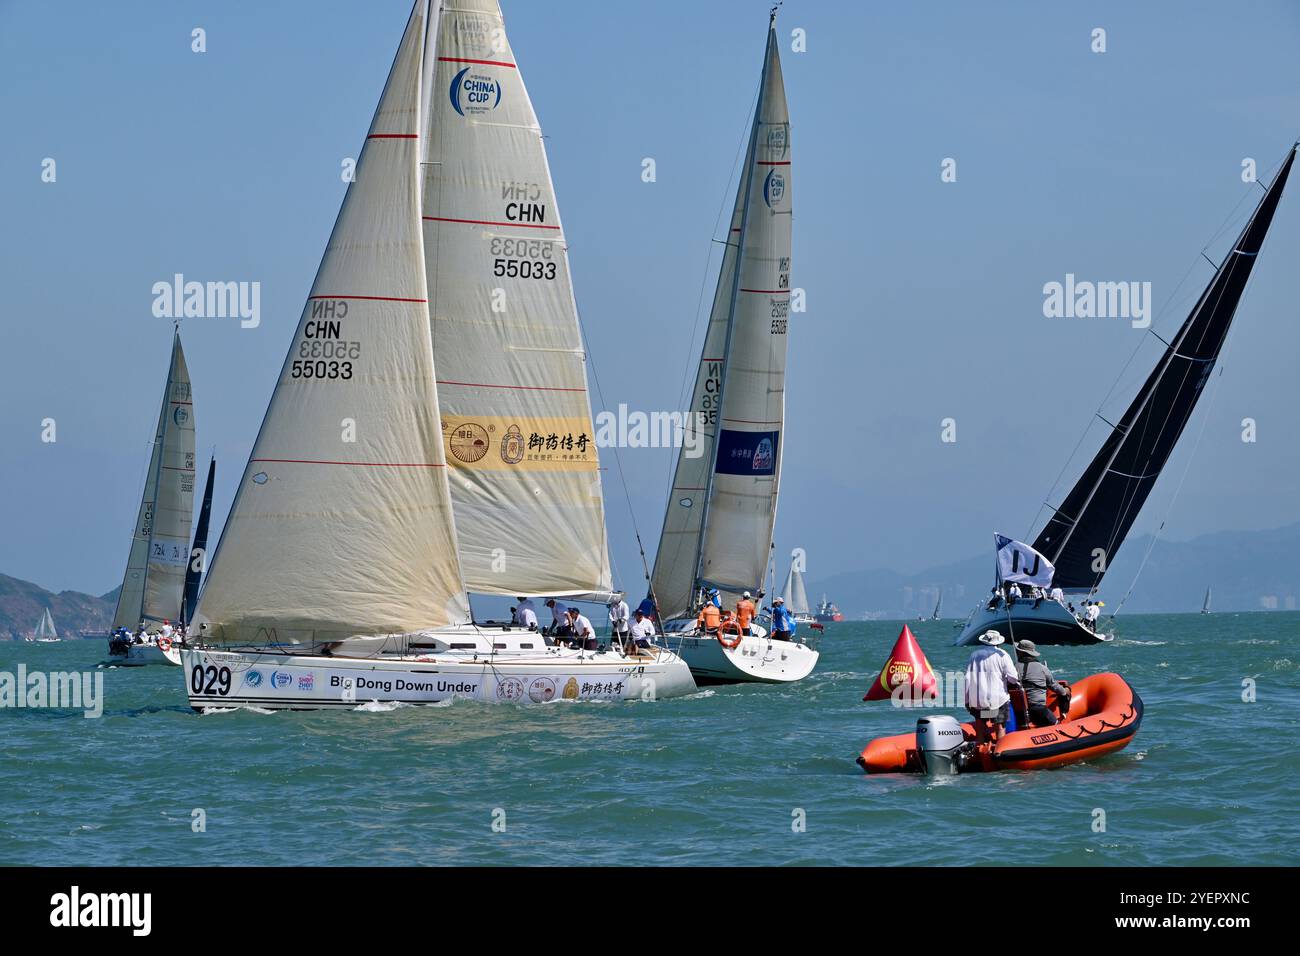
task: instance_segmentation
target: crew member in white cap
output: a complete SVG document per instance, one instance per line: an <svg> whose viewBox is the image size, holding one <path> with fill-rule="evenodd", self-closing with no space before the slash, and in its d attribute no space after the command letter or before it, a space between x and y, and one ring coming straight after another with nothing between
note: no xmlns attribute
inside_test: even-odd
<svg viewBox="0 0 1300 956"><path fill-rule="evenodd" d="M621 646L626 646L630 625L629 617L630 615L629 608L621 592L616 592L610 596L608 604L608 613L610 624L611 639Z"/></svg>
<svg viewBox="0 0 1300 956"><path fill-rule="evenodd" d="M979 636L980 646L976 648L969 659L965 674L965 700L967 708L974 717L977 743L1002 739L1010 713L1010 698L1008 687L1021 687L1011 658L998 646L1004 643L1003 635L994 630L990 630Z"/></svg>

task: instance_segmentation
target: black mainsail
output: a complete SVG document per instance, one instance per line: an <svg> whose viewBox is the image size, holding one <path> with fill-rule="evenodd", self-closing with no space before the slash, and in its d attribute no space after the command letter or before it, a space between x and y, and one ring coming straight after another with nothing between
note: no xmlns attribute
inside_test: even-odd
<svg viewBox="0 0 1300 956"><path fill-rule="evenodd" d="M215 471L215 457L211 457L202 504L185 577L180 621L187 624L197 603L203 572L207 564L206 547L209 527Z"/></svg>
<svg viewBox="0 0 1300 956"><path fill-rule="evenodd" d="M1234 245L1123 416L1119 420L1084 473L1044 527L1032 546L1055 564L1054 584L1066 590L1095 590L1137 516L1186 425L1214 367L1276 209L1296 155L1294 146Z"/></svg>

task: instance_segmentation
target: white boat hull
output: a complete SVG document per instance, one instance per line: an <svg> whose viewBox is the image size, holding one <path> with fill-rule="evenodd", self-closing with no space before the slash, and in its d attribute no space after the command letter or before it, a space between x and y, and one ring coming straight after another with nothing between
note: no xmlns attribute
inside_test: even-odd
<svg viewBox="0 0 1300 956"><path fill-rule="evenodd" d="M803 642L772 640L762 628L754 626L750 635L744 636L735 648L726 648L713 635L673 630L666 636L657 639L679 653L688 666L697 684L754 683L790 683L804 679L813 672L820 654Z"/></svg>
<svg viewBox="0 0 1300 956"><path fill-rule="evenodd" d="M640 656L625 656L616 651L597 652L550 648L545 653L460 659L449 653L356 658L247 651L188 649L181 652L189 701L196 710L245 706L270 709L354 708L369 703L433 704L455 699L528 704L564 700L646 700L685 695L697 689L687 666L678 655L658 649Z"/></svg>
<svg viewBox="0 0 1300 956"><path fill-rule="evenodd" d="M110 655L110 660L121 666L142 666L154 664L181 666L180 648L174 645L165 651L152 643L130 645L125 655Z"/></svg>
<svg viewBox="0 0 1300 956"><path fill-rule="evenodd" d="M1039 645L1088 645L1112 641L1114 636L1094 631L1080 623L1068 609L1055 601L1044 599L1036 610L1033 598L1019 600L1009 608L1003 603L991 611L985 603L974 610L954 642L958 646L975 644L981 634L990 629L998 631L1009 641L1029 640Z"/></svg>

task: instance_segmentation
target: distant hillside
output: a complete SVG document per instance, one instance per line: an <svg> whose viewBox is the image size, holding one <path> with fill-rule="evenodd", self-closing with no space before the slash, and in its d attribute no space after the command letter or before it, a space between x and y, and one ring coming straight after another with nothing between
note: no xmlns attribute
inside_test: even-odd
<svg viewBox="0 0 1300 956"><path fill-rule="evenodd" d="M1220 532L1184 542L1157 540L1123 612L1128 613L1171 613L1199 611L1206 587L1212 587L1212 608L1218 611L1295 610L1300 596L1300 527L1299 523L1275 530ZM964 617L994 583L992 544L985 554L907 574L882 569L844 572L808 581L809 600L818 601L823 591L851 619L860 618L865 611L889 617L911 617L932 612L940 588L944 589L943 617ZM1101 594L1109 609L1116 607L1133 580L1152 539L1146 536L1127 541L1104 581Z"/></svg>
<svg viewBox="0 0 1300 956"><path fill-rule="evenodd" d="M0 574L0 640L20 640L34 629L44 609L48 607L61 637L72 638L80 631L104 632L109 628L116 602L117 590L100 597L73 591L64 591L55 595L35 584Z"/></svg>

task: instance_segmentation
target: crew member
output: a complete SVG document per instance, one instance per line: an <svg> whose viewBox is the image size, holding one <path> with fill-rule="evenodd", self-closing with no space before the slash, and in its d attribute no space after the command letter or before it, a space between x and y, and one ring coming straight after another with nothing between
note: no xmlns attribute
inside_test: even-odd
<svg viewBox="0 0 1300 956"><path fill-rule="evenodd" d="M1004 643L1003 635L994 630L988 630L977 639L983 646L976 648L969 659L965 674L965 697L967 708L974 717L977 743L1002 739L1010 713L1010 696L1007 688L1019 686L1019 680L1009 656L997 646Z"/></svg>
<svg viewBox="0 0 1300 956"><path fill-rule="evenodd" d="M774 597L771 610L772 616L772 632L771 636L773 640L791 641L797 626L794 617L785 606L783 598Z"/></svg>
<svg viewBox="0 0 1300 956"><path fill-rule="evenodd" d="M1100 614L1100 607L1099 603L1095 601L1090 601L1086 609L1085 619L1087 625L1095 634L1096 630L1096 623Z"/></svg>
<svg viewBox="0 0 1300 956"><path fill-rule="evenodd" d="M710 601L706 601L697 617L697 628L704 632L716 632L721 625L721 614L719 606Z"/></svg>
<svg viewBox="0 0 1300 956"><path fill-rule="evenodd" d="M650 648L655 632L653 621L638 607L634 613L634 619L630 629L631 639L637 648Z"/></svg>
<svg viewBox="0 0 1300 956"><path fill-rule="evenodd" d="M656 608L654 599L648 595L638 606L638 610L640 610L644 617L653 622L656 616Z"/></svg>
<svg viewBox="0 0 1300 956"><path fill-rule="evenodd" d="M520 599L520 603L515 610L514 615L514 623L519 626L524 627L534 631L538 629L538 619L531 600L527 599Z"/></svg>
<svg viewBox="0 0 1300 956"><path fill-rule="evenodd" d="M548 599L545 604L552 612L552 621L550 627L550 636L558 638L572 636L572 631L567 613L569 608L553 599Z"/></svg>
<svg viewBox="0 0 1300 956"><path fill-rule="evenodd" d="M1012 581L1008 591L1008 606L1013 606L1022 596L1022 592L1018 584Z"/></svg>
<svg viewBox="0 0 1300 956"><path fill-rule="evenodd" d="M598 646L594 630L589 619L584 616L577 607L569 607L567 613L572 635L572 645L580 649L596 651Z"/></svg>
<svg viewBox="0 0 1300 956"><path fill-rule="evenodd" d="M1064 591L1058 586L1054 586L1050 592L1050 599L1064 606L1065 602Z"/></svg>
<svg viewBox="0 0 1300 956"><path fill-rule="evenodd" d="M629 617L629 608L621 593L616 592L610 597L608 605L608 613L612 640L616 641L621 646L625 646L629 633L630 624Z"/></svg>
<svg viewBox="0 0 1300 956"><path fill-rule="evenodd" d="M750 625L756 613L756 609L751 598L751 593L746 589L736 606L735 615L742 634L750 635Z"/></svg>
<svg viewBox="0 0 1300 956"><path fill-rule="evenodd" d="M1057 724L1056 717L1047 705L1047 693L1049 689L1058 697L1069 698L1069 690L1063 683L1059 682L1041 659L1041 655L1032 641L1023 638L1014 645L1018 662L1017 671L1020 683L1025 693L1030 726L1041 727Z"/></svg>

